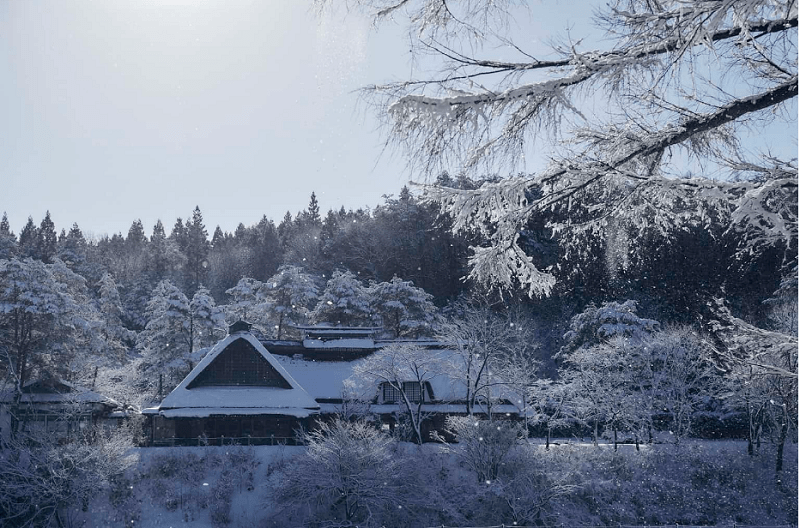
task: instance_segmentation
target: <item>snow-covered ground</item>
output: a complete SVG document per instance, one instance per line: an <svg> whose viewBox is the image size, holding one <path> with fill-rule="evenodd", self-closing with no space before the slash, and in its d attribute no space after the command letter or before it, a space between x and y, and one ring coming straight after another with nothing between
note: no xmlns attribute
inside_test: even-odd
<svg viewBox="0 0 800 528"><path fill-rule="evenodd" d="M70 512L70 517L80 525L95 527L120 526L163 528L189 525L194 527L253 526L267 514L264 489L276 467L304 451L305 447L289 446L251 447L225 446L201 447L139 448L131 451L136 463L116 484L108 495L99 495L84 512L77 509Z"/></svg>
<svg viewBox="0 0 800 528"><path fill-rule="evenodd" d="M783 482L776 483L774 472L774 448L765 445L758 456L748 458L744 441L687 441L679 446L671 444L643 445L638 452L633 445L622 445L615 454L612 445L556 439L548 451L537 438L511 455L515 466L527 464L578 486L571 495L554 500L548 512L548 519L568 524L727 524L776 525L797 522L797 445L786 445ZM108 493L100 493L85 509L70 510L68 517L73 526L101 527L122 526L153 528L185 526L208 527L282 526L276 520L271 491L282 484L282 468L306 450L297 446L208 447L142 448L131 451L136 462ZM392 526L423 519L456 526L459 519L472 518L483 526L514 522L498 509L504 492L513 482L510 472L505 482L478 484L456 456L447 455L439 444L416 445L400 443L396 451L409 471L404 478L415 477L416 486L427 486L425 511L410 517L396 517Z"/></svg>

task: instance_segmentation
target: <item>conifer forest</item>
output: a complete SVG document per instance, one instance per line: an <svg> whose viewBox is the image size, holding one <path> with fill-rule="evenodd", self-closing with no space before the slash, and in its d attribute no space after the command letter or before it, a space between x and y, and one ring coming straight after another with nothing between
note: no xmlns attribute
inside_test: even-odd
<svg viewBox="0 0 800 528"><path fill-rule="evenodd" d="M380 121L385 147L406 161L414 182L387 189L381 203L356 209L321 203L311 187L306 208L225 231L197 205L182 218L162 218L150 226L133 217L128 231L94 236L69 218L31 217L22 226L0 219L0 527L190 526L421 527L798 526L798 302L797 158L749 149L751 136L797 124L797 3L790 0L610 0L595 13L594 24L606 36L587 45L574 35L552 44L547 57L526 52L527 41L511 28L520 9L535 14L536 5L510 0L316 0L315 17L336 9L369 17L376 31L393 24L405 28L414 69L399 80L366 86L354 97ZM547 153L544 168L530 169L524 158L534 152ZM0 212L15 198L0 195Z"/></svg>

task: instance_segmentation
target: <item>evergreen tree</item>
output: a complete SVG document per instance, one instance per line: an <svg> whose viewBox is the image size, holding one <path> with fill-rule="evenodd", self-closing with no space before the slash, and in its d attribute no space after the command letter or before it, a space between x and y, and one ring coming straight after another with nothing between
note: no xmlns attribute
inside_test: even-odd
<svg viewBox="0 0 800 528"><path fill-rule="evenodd" d="M315 322L326 322L346 326L367 325L372 322L374 314L370 306L368 291L358 279L349 271L336 270L328 281L317 305L311 315Z"/></svg>
<svg viewBox="0 0 800 528"><path fill-rule="evenodd" d="M10 229L10 227L5 211L0 222L0 260L13 258L17 252L17 244L16 237Z"/></svg>
<svg viewBox="0 0 800 528"><path fill-rule="evenodd" d="M54 223L51 219L49 211L47 211L44 219L43 219L37 232L37 237L36 256L45 263L52 263L53 259L57 253L58 241Z"/></svg>
<svg viewBox="0 0 800 528"><path fill-rule="evenodd" d="M303 221L307 226L314 227L321 227L322 221L320 214L320 208L315 193L311 192L309 205L303 216Z"/></svg>
<svg viewBox="0 0 800 528"><path fill-rule="evenodd" d="M73 223L73 225L68 233L59 241L58 254L58 258L65 262L69 267L78 273L83 274L79 271L87 260L87 245L84 236L77 223Z"/></svg>
<svg viewBox="0 0 800 528"><path fill-rule="evenodd" d="M26 224L21 231L19 237L19 253L22 258L28 258L26 257L36 258L37 250L38 231L33 221L32 217L29 216Z"/></svg>
<svg viewBox="0 0 800 528"><path fill-rule="evenodd" d="M280 239L281 245L285 248L289 242L291 237L295 230L295 225L291 213L287 210L282 220L278 226L278 234Z"/></svg>
<svg viewBox="0 0 800 528"><path fill-rule="evenodd" d="M266 301L264 295L264 283L252 278L244 277L234 287L227 290L226 294L230 296L231 301L225 308L227 318L229 322L233 322L237 320L244 320L256 325L264 329L269 327Z"/></svg>
<svg viewBox="0 0 800 528"><path fill-rule="evenodd" d="M24 260L0 260L0 355L0 366L14 382L18 391L29 379L46 370L69 378L70 362L79 350L85 354L91 348L86 346L95 327L92 303L88 302L83 279L72 272L56 259L56 264L50 265L29 258Z"/></svg>
<svg viewBox="0 0 800 528"><path fill-rule="evenodd" d="M187 283L189 292L194 292L205 279L207 273L208 261L208 255L210 247L207 231L203 223L203 216L198 206L193 211L191 222L186 224L186 243L185 252L187 259Z"/></svg>
<svg viewBox="0 0 800 528"><path fill-rule="evenodd" d="M4 211L3 215L1 220L0 218L0 235L13 236L13 234L11 231L6 212Z"/></svg>
<svg viewBox="0 0 800 528"><path fill-rule="evenodd" d="M154 226L150 241L147 247L147 260L146 269L151 283L156 284L162 280L171 277L173 273L184 265L186 258L180 251L174 239L166 237L162 222L159 219Z"/></svg>
<svg viewBox="0 0 800 528"><path fill-rule="evenodd" d="M277 230L273 222L264 215L257 225L249 230L248 245L252 252L252 262L249 268L251 276L259 280L264 280L275 273L283 258L283 254L280 243Z"/></svg>
<svg viewBox="0 0 800 528"><path fill-rule="evenodd" d="M298 324L306 322L310 312L309 308L316 302L318 294L318 288L313 277L305 272L300 266L284 265L279 268L278 272L267 280L263 291L266 298L270 303L268 307L277 323L277 339L283 338L286 324Z"/></svg>
<svg viewBox="0 0 800 528"><path fill-rule="evenodd" d="M128 349L127 343L135 340L136 336L134 332L129 331L123 324L124 311L120 295L113 277L110 273L105 273L98 284L98 308L103 321L100 329L107 344L107 354L109 358L118 361L123 360Z"/></svg>
<svg viewBox="0 0 800 528"><path fill-rule="evenodd" d="M429 336L433 335L433 327L436 308L432 302L433 297L422 289L415 287L411 281L404 281L396 276L389 282L374 283L369 289L370 298L373 309L380 318L385 330L390 331L395 338Z"/></svg>
<svg viewBox="0 0 800 528"><path fill-rule="evenodd" d="M226 237L219 225L217 225L214 232L212 237L211 244L212 249L216 249L221 248L226 241Z"/></svg>
<svg viewBox="0 0 800 528"><path fill-rule="evenodd" d="M217 306L209 290L201 285L195 293L190 303L189 307L190 320L191 350L193 350L214 344L221 335L223 335L225 327L225 318L221 308Z"/></svg>
<svg viewBox="0 0 800 528"><path fill-rule="evenodd" d="M141 220L137 219L132 224L128 231L128 235L126 239L126 245L135 250L140 250L147 240Z"/></svg>
<svg viewBox="0 0 800 528"><path fill-rule="evenodd" d="M234 240L237 244L245 242L247 235L247 230L243 223L240 222L237 227L234 233Z"/></svg>
<svg viewBox="0 0 800 528"><path fill-rule="evenodd" d="M185 252L188 241L188 231L186 226L184 226L182 219L178 217L169 237L172 240L176 243L178 248L183 252Z"/></svg>
<svg viewBox="0 0 800 528"><path fill-rule="evenodd" d="M189 302L185 295L168 280L163 280L154 289L145 313L147 324L136 340L143 357L142 385L153 391L158 386L159 376L162 381L162 393L174 387L186 374L186 358L191 351Z"/></svg>

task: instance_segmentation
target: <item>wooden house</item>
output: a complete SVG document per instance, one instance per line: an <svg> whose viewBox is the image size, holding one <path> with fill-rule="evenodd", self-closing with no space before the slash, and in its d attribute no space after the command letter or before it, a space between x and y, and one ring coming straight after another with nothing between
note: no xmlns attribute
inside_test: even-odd
<svg viewBox="0 0 800 528"><path fill-rule="evenodd" d="M297 430L309 427L312 416L319 414L319 405L297 382L250 331L250 325L240 321L229 327L229 335L214 346L190 373L158 406L144 410L143 414L148 417L148 432L151 445L174 445L208 443L247 443L251 444L294 443Z"/></svg>
<svg viewBox="0 0 800 528"><path fill-rule="evenodd" d="M46 376L27 382L19 391L11 390L0 393L0 439L7 441L12 437L24 436L35 439L51 439L61 443L80 438L84 432L89 433L95 425L114 426L128 415L119 403L98 393L55 377Z"/></svg>
<svg viewBox="0 0 800 528"><path fill-rule="evenodd" d="M397 390L386 384L377 383L355 397L343 394L356 366L367 357L392 342L374 339L380 328L300 327L304 335L303 341L258 340L247 323L238 322L230 327L229 335L214 346L184 380L158 406L142 411L148 418L148 432L151 445L185 445L237 443L254 444L295 443L297 430L313 427L318 420L328 420L354 410L372 417L385 428L393 431L402 418L404 410ZM421 400L426 418L422 425L423 435L426 439L433 430L442 431L446 416L466 414L466 390L444 373L421 385L410 380L403 385L404 393L416 402ZM492 411L503 417L519 419L520 410L507 398L493 404ZM414 341L415 345L436 350L440 355L449 353L445 346L435 341Z"/></svg>

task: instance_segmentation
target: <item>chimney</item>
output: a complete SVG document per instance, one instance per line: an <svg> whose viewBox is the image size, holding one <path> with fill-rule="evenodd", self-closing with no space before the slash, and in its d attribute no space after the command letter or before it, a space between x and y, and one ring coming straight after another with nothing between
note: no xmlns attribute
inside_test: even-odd
<svg viewBox="0 0 800 528"><path fill-rule="evenodd" d="M229 325L229 335L236 333L246 332L250 332L251 324L241 320Z"/></svg>

